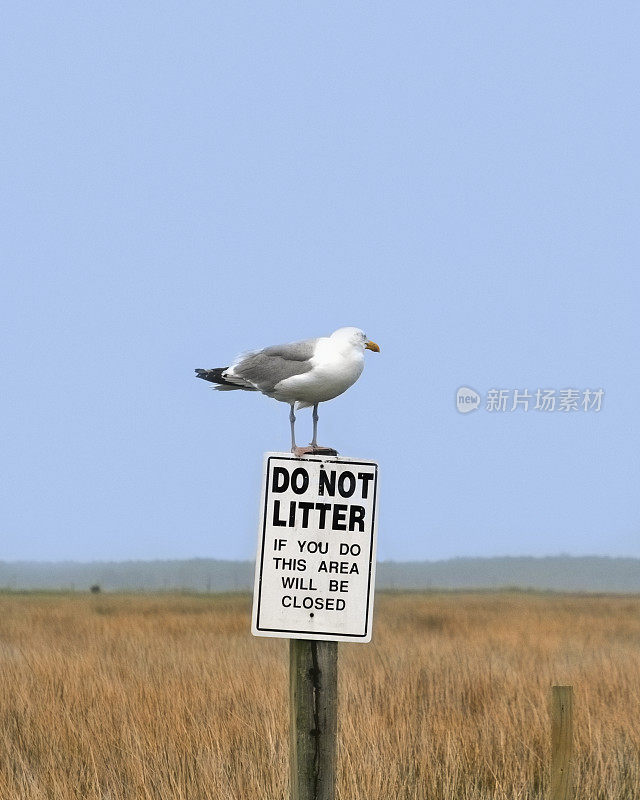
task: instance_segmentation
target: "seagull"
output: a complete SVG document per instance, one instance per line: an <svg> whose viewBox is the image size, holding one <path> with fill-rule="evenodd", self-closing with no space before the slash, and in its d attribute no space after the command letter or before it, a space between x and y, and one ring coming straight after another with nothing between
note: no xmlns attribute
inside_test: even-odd
<svg viewBox="0 0 640 800"><path fill-rule="evenodd" d="M379 346L368 338L362 330L354 327L345 327L337 330L329 336L272 346L242 354L226 367L195 370L196 376L215 384L214 388L221 391L243 390L258 391L267 396L290 405L291 451L298 456L313 454L338 455L334 449L320 446L317 442L318 405L342 394L356 382L364 369L364 350L380 352ZM297 447L295 440L295 410L313 406L313 437L309 447Z"/></svg>

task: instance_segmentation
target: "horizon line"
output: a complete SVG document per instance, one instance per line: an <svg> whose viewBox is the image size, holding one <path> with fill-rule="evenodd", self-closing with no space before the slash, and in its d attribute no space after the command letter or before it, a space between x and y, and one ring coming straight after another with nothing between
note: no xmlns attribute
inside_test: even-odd
<svg viewBox="0 0 640 800"><path fill-rule="evenodd" d="M378 559L376 563L411 564L434 564L465 560L487 561L503 559L530 559L535 560L558 559L585 559L630 560L640 561L640 555L579 554L563 553L539 555L523 554L515 555L511 554L486 556L480 555L462 555L433 559L424 558L406 559ZM222 558L214 556L191 556L189 557L157 558L128 558L79 560L70 558L56 560L46 559L14 559L8 560L0 559L0 565L41 564L53 565L70 564L86 565L103 564L150 563L213 561L227 563L254 563L256 558Z"/></svg>

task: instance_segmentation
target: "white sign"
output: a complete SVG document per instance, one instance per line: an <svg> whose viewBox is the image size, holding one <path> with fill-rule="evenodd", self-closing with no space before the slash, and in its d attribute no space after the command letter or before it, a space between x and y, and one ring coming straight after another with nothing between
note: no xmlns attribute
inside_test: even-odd
<svg viewBox="0 0 640 800"><path fill-rule="evenodd" d="M339 457L315 456L300 458L281 453L265 453L259 537L253 602L252 633L257 636L324 640L369 642L371 638L376 551L378 466L375 462Z"/></svg>

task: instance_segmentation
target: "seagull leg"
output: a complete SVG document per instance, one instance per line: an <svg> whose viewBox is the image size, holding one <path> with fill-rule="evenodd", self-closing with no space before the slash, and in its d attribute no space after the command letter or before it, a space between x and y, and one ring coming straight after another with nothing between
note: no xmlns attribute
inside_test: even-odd
<svg viewBox="0 0 640 800"><path fill-rule="evenodd" d="M295 404L293 402L290 406L290 413L289 417L291 429L292 452L296 453L295 432L295 421L296 419L294 411Z"/></svg>
<svg viewBox="0 0 640 800"><path fill-rule="evenodd" d="M337 456L338 454L335 449L317 445L317 425L319 417L318 416L318 405L317 403L313 405L313 413L312 417L313 421L313 439L309 446L303 447L296 447L294 443L292 447L292 452L299 457L310 455L320 455Z"/></svg>

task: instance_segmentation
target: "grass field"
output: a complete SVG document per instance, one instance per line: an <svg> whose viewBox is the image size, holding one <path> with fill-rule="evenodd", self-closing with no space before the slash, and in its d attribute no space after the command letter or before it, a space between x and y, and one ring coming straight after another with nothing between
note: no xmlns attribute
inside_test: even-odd
<svg viewBox="0 0 640 800"><path fill-rule="evenodd" d="M0 594L0 799L203 800L282 800L288 790L288 641L252 638L249 632L250 599L244 596ZM577 734L576 797L592 800L632 800L640 797L640 598L545 595L514 593L388 594L377 597L373 642L368 645L340 645L339 796L343 800L447 800L526 799L547 797L550 742L548 708L550 684L574 684Z"/></svg>

